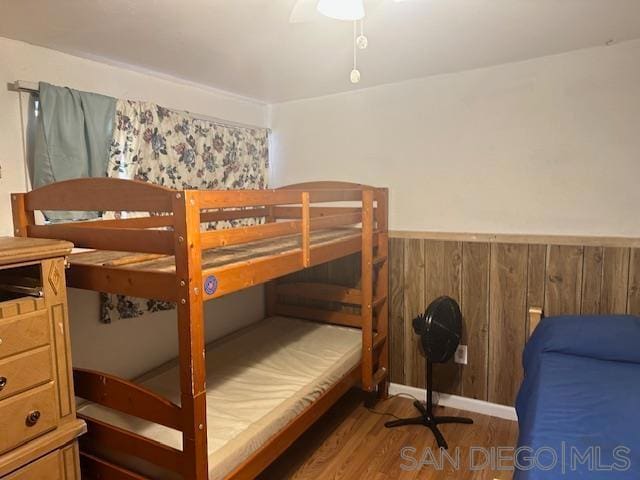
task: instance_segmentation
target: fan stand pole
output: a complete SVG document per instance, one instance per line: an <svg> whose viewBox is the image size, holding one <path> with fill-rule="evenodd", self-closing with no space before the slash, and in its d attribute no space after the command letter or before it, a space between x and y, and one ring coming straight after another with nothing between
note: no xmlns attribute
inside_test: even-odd
<svg viewBox="0 0 640 480"><path fill-rule="evenodd" d="M425 372L427 389L426 400L426 411L432 414L433 410L433 363L428 359L426 359L426 374Z"/></svg>
<svg viewBox="0 0 640 480"><path fill-rule="evenodd" d="M461 424L473 424L473 420L468 418L460 417L443 416L439 417L433 414L433 364L428 358L426 361L426 376L427 392L426 405L417 400L414 403L415 408L421 413L421 416L411 418L389 421L385 423L385 427L390 428L408 425L423 425L431 430L437 442L439 448L448 449L448 445L437 425L450 423Z"/></svg>

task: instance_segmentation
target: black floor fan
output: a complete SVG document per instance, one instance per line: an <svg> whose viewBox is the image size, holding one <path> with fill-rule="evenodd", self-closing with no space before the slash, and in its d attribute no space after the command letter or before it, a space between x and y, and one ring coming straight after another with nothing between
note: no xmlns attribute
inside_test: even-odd
<svg viewBox="0 0 640 480"><path fill-rule="evenodd" d="M460 342L462 330L462 317L460 309L456 301L449 297L443 296L433 301L424 313L413 319L413 328L416 334L420 335L422 349L426 359L426 376L427 392L426 405L416 400L414 405L421 415L416 417L391 421L384 423L387 428L408 425L423 425L432 431L440 448L448 449L448 445L437 425L449 423L472 424L473 420L468 418L443 416L439 417L433 414L433 363L444 363L452 358Z"/></svg>

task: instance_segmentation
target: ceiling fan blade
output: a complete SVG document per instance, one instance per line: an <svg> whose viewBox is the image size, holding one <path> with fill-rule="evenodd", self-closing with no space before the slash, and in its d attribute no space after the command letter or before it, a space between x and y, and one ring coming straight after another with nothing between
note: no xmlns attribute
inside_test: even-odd
<svg viewBox="0 0 640 480"><path fill-rule="evenodd" d="M297 0L291 12L289 19L290 23L298 23L311 22L317 20L320 16L316 9L318 0Z"/></svg>

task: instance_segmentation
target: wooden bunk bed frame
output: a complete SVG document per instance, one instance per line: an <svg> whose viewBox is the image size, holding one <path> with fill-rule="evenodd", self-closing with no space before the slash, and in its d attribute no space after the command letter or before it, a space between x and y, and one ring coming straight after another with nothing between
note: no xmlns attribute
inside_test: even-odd
<svg viewBox="0 0 640 480"><path fill-rule="evenodd" d="M388 390L388 189L343 182L304 183L271 190L238 190L234 191L176 190L130 180L95 178L57 182L26 193L11 194L15 235L69 240L81 248L118 252L114 260L104 263L69 260L68 285L77 288L176 302L177 308L181 402L180 406L130 381L103 373L78 369L74 371L76 395L90 401L182 432L182 451L142 436L87 417L88 433L81 441L82 468L88 478L138 480L144 477L95 453L100 445L134 456L189 479L200 480L209 478L206 422L203 302L266 282L266 314L291 316L362 329L362 354L360 363L233 471L227 478L253 478L263 470L350 388L359 384L365 390L385 398ZM276 283L276 278L359 252L361 256L360 284L358 289L326 284ZM107 211L150 212L150 216L130 218L36 225L34 211ZM202 259L203 251L271 244L294 240L295 246L253 256L206 265ZM201 231L201 223L263 216L266 223L222 230ZM175 269L136 268L165 256L175 256ZM316 301L359 306L359 314L319 308ZM311 306L288 305L282 299L292 295L316 302ZM314 241L315 232L339 232L328 241ZM357 202L357 207L325 206L333 202ZM217 290L204 285L212 276L217 282Z"/></svg>

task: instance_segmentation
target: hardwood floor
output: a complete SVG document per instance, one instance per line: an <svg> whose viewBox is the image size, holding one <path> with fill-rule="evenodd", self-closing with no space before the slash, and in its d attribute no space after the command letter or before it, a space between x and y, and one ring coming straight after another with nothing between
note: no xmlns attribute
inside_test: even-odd
<svg viewBox="0 0 640 480"><path fill-rule="evenodd" d="M430 430L420 426L414 426L386 429L383 423L393 417L372 413L364 407L362 393L354 391L349 393L295 443L258 478L262 480L299 479L343 479L402 480L406 479L433 480L453 479L458 480L504 480L512 478L512 470L501 470L489 467L476 471L470 471L471 461L470 457L471 447L482 447L486 449L501 447L514 447L517 440L517 423L505 420L447 408L437 408L437 415L463 415L474 419L474 425L444 425L441 429L450 446L448 453L454 458L459 451L460 468L456 469L445 459L442 463L445 468L439 470L433 465L442 460ZM416 416L411 399L394 397L384 402L380 402L373 408L379 412L389 412L399 417ZM483 463L484 457L474 449L475 465ZM416 450L407 451L403 460L400 454L402 447L411 447ZM503 466L510 467L513 463L506 461ZM412 468L402 470L401 465Z"/></svg>

